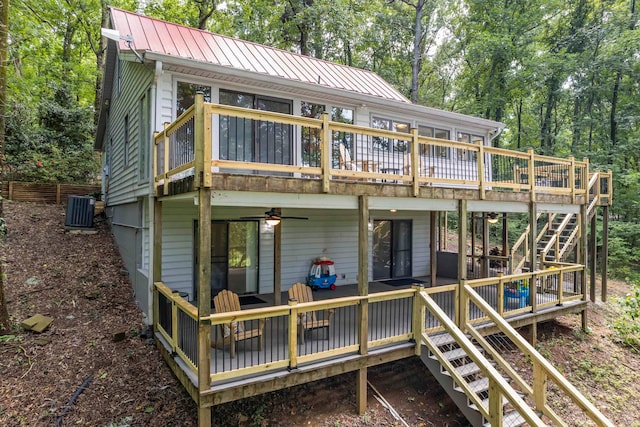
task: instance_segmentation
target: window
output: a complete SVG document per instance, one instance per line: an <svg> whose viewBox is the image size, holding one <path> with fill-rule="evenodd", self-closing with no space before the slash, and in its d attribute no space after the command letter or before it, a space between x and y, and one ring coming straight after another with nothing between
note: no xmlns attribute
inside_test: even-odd
<svg viewBox="0 0 640 427"><path fill-rule="evenodd" d="M176 117L180 116L184 112L195 103L195 95L199 92L203 93L205 102L211 102L211 87L192 83L178 81L177 84L176 109Z"/></svg>
<svg viewBox="0 0 640 427"><path fill-rule="evenodd" d="M375 129L390 130L396 132L409 133L410 129L410 123L406 122L395 121L391 119L382 118L373 116L372 119L371 127ZM409 145L407 141L403 140L391 140L387 138L375 137L373 139L373 149L386 150L398 152L408 152Z"/></svg>
<svg viewBox="0 0 640 427"><path fill-rule="evenodd" d="M320 139L321 129L306 127L302 127L301 131L302 147L302 162L303 166L318 167L320 166ZM325 105L318 104L302 101L301 104L301 117L320 119L326 109Z"/></svg>
<svg viewBox="0 0 640 427"><path fill-rule="evenodd" d="M355 144L355 135L352 133L334 131L332 137L332 143L333 147L332 152L332 167L336 168L340 167L341 162L340 157L340 144L342 144L349 153L352 158L356 158L357 154ZM354 110L340 107L331 107L331 113L330 120L335 122L347 124L354 124Z"/></svg>
<svg viewBox="0 0 640 427"><path fill-rule="evenodd" d="M226 116L221 115L219 120L220 128L220 158L226 160L289 165L293 164L293 126L265 120L256 120ZM292 114L292 101L288 100L245 93L220 90L220 104L287 114Z"/></svg>
<svg viewBox="0 0 640 427"><path fill-rule="evenodd" d="M150 139L150 116L151 118L150 109L150 90L141 97L139 104L139 154L138 158L139 172L139 179L143 181L148 179L148 175L149 155L151 142Z"/></svg>
<svg viewBox="0 0 640 427"><path fill-rule="evenodd" d="M124 119L124 133L123 156L123 163L125 167L128 166L129 162L129 150L130 146L129 135L129 117L127 114Z"/></svg>
<svg viewBox="0 0 640 427"><path fill-rule="evenodd" d="M479 142L480 143L484 144L484 137L480 135L476 135L469 133L461 132L457 132L457 140L460 142L469 143L473 144L477 146ZM475 161L477 154L475 151L471 151L462 149L458 149L458 159L463 160Z"/></svg>
<svg viewBox="0 0 640 427"><path fill-rule="evenodd" d="M440 129L434 127L419 125L418 127L420 136L430 137L439 139L450 140L450 130ZM449 158L449 148L444 146L431 146L429 149L429 156L436 157L440 157ZM421 154L425 154L423 151L425 146L421 146Z"/></svg>

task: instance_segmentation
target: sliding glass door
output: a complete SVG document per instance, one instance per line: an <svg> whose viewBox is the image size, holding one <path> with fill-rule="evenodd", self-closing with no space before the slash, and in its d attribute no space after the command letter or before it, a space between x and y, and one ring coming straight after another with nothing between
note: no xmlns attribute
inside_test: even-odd
<svg viewBox="0 0 640 427"><path fill-rule="evenodd" d="M223 289L227 289L239 294L258 293L258 225L258 221L212 221L211 228L211 293L212 297ZM194 262L194 280L195 291L197 295L197 281L198 261L197 256L198 226L196 221L194 229Z"/></svg>
<svg viewBox="0 0 640 427"><path fill-rule="evenodd" d="M373 280L379 280L406 277L410 277L412 273L412 224L411 220L374 220L373 243Z"/></svg>

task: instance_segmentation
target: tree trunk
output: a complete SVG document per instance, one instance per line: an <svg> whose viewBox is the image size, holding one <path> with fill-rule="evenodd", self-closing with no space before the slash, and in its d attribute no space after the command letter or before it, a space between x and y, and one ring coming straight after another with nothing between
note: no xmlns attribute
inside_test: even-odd
<svg viewBox="0 0 640 427"><path fill-rule="evenodd" d="M0 0L0 239L3 239L6 231L4 219L2 196L2 183L4 172L4 155L5 139L6 121L5 117L6 111L6 101L8 46L9 8L9 0ZM0 336L10 329L10 324L7 307L4 294L4 284L3 259L0 257Z"/></svg>
<svg viewBox="0 0 640 427"><path fill-rule="evenodd" d="M425 4L425 0L418 0L416 4L411 5L415 7L416 12L414 24L413 58L412 61L412 76L410 96L412 103L418 103L419 75L422 63L422 22L423 12Z"/></svg>

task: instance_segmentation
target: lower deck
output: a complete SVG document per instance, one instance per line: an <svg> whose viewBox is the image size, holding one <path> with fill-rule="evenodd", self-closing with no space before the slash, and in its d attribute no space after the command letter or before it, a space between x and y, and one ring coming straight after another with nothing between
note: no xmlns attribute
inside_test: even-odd
<svg viewBox="0 0 640 427"><path fill-rule="evenodd" d="M161 312L156 334L158 345L174 371L195 399L205 399L208 405L218 404L412 356L417 352L415 343L420 341L419 334L439 333L442 329L437 317L421 308L417 297L420 292L428 293L446 314L457 322L467 322L492 333L492 324L476 306L463 297L462 286L449 279L438 278L435 286L426 288L418 285L391 286L382 282L369 283L368 296L358 296L357 286L342 286L334 291L320 290L313 293L315 302L273 306L274 294L258 295L260 300L243 306L240 312L214 314L204 318L212 324L205 340L198 336L198 320L181 307L191 304L183 300L169 305L175 313ZM587 305L584 295L583 279L584 269L580 266L567 266L538 272L495 278L466 281L490 306L516 327L532 324L567 314L584 313ZM199 387L198 342L210 345L207 387ZM235 342L235 355L231 355L230 329L239 326L244 331L260 331L259 336ZM320 320L328 320L328 327L313 329L301 334L299 330L300 316L312 316ZM159 301L166 305L169 301L161 286L157 284ZM428 277L417 281L429 282ZM170 298L181 299L176 294Z"/></svg>

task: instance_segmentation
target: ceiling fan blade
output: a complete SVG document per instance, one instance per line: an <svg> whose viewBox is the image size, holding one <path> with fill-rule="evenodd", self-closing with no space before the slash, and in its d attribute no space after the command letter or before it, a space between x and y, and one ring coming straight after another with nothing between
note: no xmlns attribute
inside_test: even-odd
<svg viewBox="0 0 640 427"><path fill-rule="evenodd" d="M286 219L296 219L303 220L307 220L310 218L305 217L287 216L282 216L279 218Z"/></svg>

